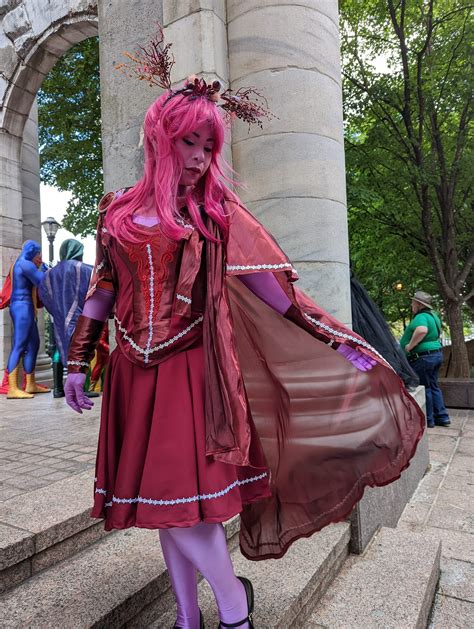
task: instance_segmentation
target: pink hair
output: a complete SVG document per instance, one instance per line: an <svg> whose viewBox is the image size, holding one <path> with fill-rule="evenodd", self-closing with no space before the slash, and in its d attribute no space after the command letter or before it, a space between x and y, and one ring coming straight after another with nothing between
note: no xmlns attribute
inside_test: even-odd
<svg viewBox="0 0 474 629"><path fill-rule="evenodd" d="M107 227L110 233L124 244L128 243L139 244L150 233L132 220L134 212L140 208L154 206L165 234L172 239L179 241L187 231L177 221L176 199L182 168L179 157L174 149L175 140L188 134L205 121L211 121L214 133L214 142L209 169L199 183L200 191L203 195L204 210L220 228L224 236L228 233L228 223L223 202L224 198L237 199L222 180L231 181L224 173L220 164L221 153L225 134L225 125L216 105L205 97L191 99L181 94L171 97L167 91L151 105L146 114L144 124L144 175L133 187L112 202L107 213ZM186 197L187 208L195 226L206 238L213 239L206 228L196 201L189 193Z"/></svg>

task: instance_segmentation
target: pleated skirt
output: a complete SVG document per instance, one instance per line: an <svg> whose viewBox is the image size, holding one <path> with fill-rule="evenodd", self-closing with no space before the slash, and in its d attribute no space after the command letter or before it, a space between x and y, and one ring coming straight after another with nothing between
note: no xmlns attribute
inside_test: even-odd
<svg viewBox="0 0 474 629"><path fill-rule="evenodd" d="M202 343L177 354L157 366L145 368L131 363L117 348L111 355L104 388L96 467L94 502L91 517L105 519L105 530L134 527L151 528L189 527L201 522L223 522L242 511L243 505L270 497L269 477L264 456L255 462L255 467L240 467L215 461L205 453L204 370L204 357Z"/></svg>

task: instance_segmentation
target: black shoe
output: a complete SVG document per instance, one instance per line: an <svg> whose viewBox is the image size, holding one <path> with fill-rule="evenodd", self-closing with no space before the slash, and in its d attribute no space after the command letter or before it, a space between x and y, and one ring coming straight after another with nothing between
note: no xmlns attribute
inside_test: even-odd
<svg viewBox="0 0 474 629"><path fill-rule="evenodd" d="M440 420L436 419L435 420L435 424L436 426L447 427L451 425L449 418L448 418Z"/></svg>
<svg viewBox="0 0 474 629"><path fill-rule="evenodd" d="M201 610L200 612L200 629L205 629L204 619L203 618ZM172 628L175 629L182 629L177 625L176 625Z"/></svg>
<svg viewBox="0 0 474 629"><path fill-rule="evenodd" d="M65 397L63 386L63 370L64 372L63 366L61 362L53 362L52 368L53 370L53 398L60 398Z"/></svg>
<svg viewBox="0 0 474 629"><path fill-rule="evenodd" d="M95 398L100 397L100 393L93 391L85 391L84 393L86 397L91 398Z"/></svg>
<svg viewBox="0 0 474 629"><path fill-rule="evenodd" d="M221 620L218 629L221 627L226 627L235 628L241 626L247 622L250 629L254 629L254 627L252 619L252 615L254 607L254 593L252 584L248 578L242 577L237 577L242 583L245 589L247 600L248 612L248 616L244 619L238 622L234 623L225 623Z"/></svg>
<svg viewBox="0 0 474 629"><path fill-rule="evenodd" d="M435 423L433 422L427 422L427 427L429 428L433 428L435 425Z"/></svg>

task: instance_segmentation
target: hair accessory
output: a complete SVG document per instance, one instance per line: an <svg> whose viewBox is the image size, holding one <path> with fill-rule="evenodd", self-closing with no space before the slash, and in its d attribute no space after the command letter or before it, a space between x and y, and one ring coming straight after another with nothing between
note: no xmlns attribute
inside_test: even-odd
<svg viewBox="0 0 474 629"><path fill-rule="evenodd" d="M163 27L158 23L158 33L150 42L147 46L140 46L134 55L124 51L124 55L131 61L128 63L122 63L116 66L116 69L121 71L129 77L147 81L150 86L156 86L166 89L171 89L171 69L175 62L174 57L170 51L172 44L163 45L164 40Z"/></svg>
<svg viewBox="0 0 474 629"><path fill-rule="evenodd" d="M158 33L147 46L141 47L133 56L129 53L124 53L130 62L117 65L116 68L128 76L147 81L150 85L168 89L170 93L167 101L180 94L186 96L191 100L199 98L206 98L224 110L228 121L238 117L249 125L256 124L262 129L262 118L272 119L277 117L270 112L266 98L255 89L249 87L241 88L235 92L229 88L221 93L221 83L215 79L212 83L207 83L205 79L192 75L188 76L183 87L172 91L170 73L175 60L170 51L172 44L163 45L164 40L163 27L158 24Z"/></svg>

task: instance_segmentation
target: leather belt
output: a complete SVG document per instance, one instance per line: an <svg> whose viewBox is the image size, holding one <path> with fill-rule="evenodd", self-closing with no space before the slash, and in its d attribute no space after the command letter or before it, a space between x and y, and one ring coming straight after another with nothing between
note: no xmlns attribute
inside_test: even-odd
<svg viewBox="0 0 474 629"><path fill-rule="evenodd" d="M441 352L441 348L437 349L414 353L411 353L408 357L409 361L415 360L422 356L431 354Z"/></svg>

